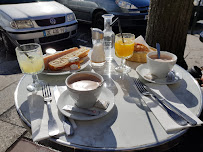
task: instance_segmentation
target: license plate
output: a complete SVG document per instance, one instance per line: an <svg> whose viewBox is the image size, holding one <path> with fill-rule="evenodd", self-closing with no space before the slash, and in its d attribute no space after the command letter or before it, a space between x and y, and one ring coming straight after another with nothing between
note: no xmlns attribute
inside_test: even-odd
<svg viewBox="0 0 203 152"><path fill-rule="evenodd" d="M59 28L48 30L43 31L43 33L45 37L55 35L61 34L66 32L66 28L64 27L60 27L62 28Z"/></svg>

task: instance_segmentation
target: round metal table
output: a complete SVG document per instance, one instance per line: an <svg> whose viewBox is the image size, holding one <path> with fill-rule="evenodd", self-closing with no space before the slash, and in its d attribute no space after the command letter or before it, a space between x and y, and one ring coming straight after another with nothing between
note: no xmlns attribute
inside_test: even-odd
<svg viewBox="0 0 203 152"><path fill-rule="evenodd" d="M101 118L88 121L81 121L75 120L77 127L74 136L67 137L64 134L57 138L50 138L50 140L62 145L85 150L106 151L140 150L157 148L159 149L163 146L179 139L187 130L187 129L174 133L166 133L156 118L144 102L140 102L138 98L137 93L133 85L133 77L139 77L135 70L135 69L139 64L131 62L126 63L132 67L132 71L127 75L123 75L116 73L114 69L117 64L114 60L111 64L107 63L103 68L93 68L94 71L102 74L106 82L105 87L112 91L115 97L115 106L108 114ZM185 104L193 113L199 116L202 110L202 92L196 80L185 70L176 64L174 69L182 74L183 78L182 80L175 84L168 86L181 102ZM27 93L26 87L32 80L30 75L23 76L18 85L15 92L15 105L18 113L27 126L31 127L30 122L30 118L27 97ZM67 75L57 75L53 76L40 74L39 78L48 82L52 87L56 85L59 87L65 86L64 82ZM89 65L83 70L92 70L92 69Z"/></svg>

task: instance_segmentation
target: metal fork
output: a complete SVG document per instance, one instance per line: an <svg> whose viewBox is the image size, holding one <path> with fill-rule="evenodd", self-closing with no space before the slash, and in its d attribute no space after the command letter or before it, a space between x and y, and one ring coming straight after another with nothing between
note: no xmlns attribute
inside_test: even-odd
<svg viewBox="0 0 203 152"><path fill-rule="evenodd" d="M138 79L135 78L134 80L135 84L137 87L137 88L140 92L142 94L145 96L149 96L154 98L159 101L159 102L171 118L178 124L182 126L183 126L187 125L187 121L180 116L170 109L165 105L162 103L162 101L153 94L146 90L143 83Z"/></svg>
<svg viewBox="0 0 203 152"><path fill-rule="evenodd" d="M49 84L46 84L42 86L42 92L44 100L46 103L49 117L48 124L48 132L49 136L54 136L58 134L59 132L59 130L56 122L54 118L51 110L51 106L50 104L52 100L52 97L50 88Z"/></svg>

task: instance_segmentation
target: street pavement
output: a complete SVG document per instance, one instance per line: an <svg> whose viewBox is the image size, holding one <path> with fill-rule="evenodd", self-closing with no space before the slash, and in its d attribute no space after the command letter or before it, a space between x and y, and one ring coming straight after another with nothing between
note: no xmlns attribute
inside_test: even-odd
<svg viewBox="0 0 203 152"><path fill-rule="evenodd" d="M16 57L5 53L0 40L0 106L0 152L10 151L15 152L31 152L38 151L42 152L63 151L80 151L78 150L72 150L63 146L59 146L47 140L37 143L32 142L31 135L24 126L21 122L16 111L14 103L14 92L18 83L20 79L23 75L21 72L17 62ZM195 65L199 67L203 66L203 43L199 39L199 34L203 29L203 23L197 24L193 35L190 34L190 31L188 31L187 40L184 56L189 69L190 68ZM173 148L166 152L172 152L193 151L198 152L203 151L203 127L196 127L190 129L183 137L179 144ZM73 42L67 42L71 44L65 44L71 47L72 45L79 44L88 46L91 42L90 33L85 32L81 32ZM203 116L201 114L200 118L203 120ZM59 47L63 46L59 44Z"/></svg>

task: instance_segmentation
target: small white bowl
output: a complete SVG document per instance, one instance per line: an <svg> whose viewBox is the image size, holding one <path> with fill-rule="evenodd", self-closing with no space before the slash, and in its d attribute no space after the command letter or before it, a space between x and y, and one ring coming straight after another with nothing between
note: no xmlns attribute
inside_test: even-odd
<svg viewBox="0 0 203 152"><path fill-rule="evenodd" d="M48 48L47 50L46 48L46 55L52 55L56 53L56 50L52 48Z"/></svg>

